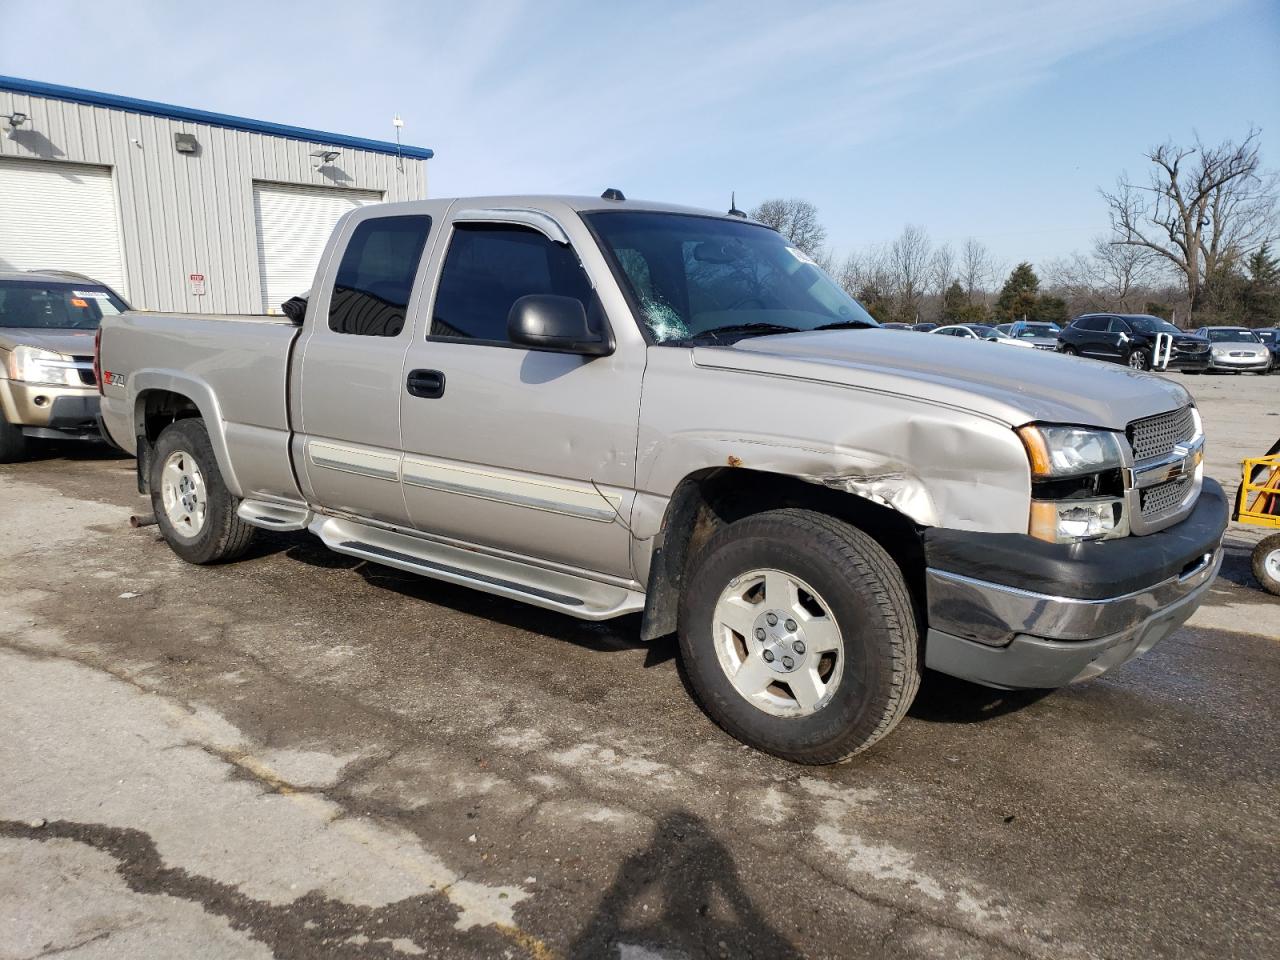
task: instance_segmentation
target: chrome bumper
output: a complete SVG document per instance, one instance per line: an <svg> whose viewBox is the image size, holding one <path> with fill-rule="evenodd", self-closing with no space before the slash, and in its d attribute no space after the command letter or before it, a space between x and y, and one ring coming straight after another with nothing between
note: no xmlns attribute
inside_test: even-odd
<svg viewBox="0 0 1280 960"><path fill-rule="evenodd" d="M926 667L994 687L1051 688L1094 677L1143 654L1192 616L1210 587L1222 562L1222 548L1218 546L1181 574L1145 589L1108 599L1087 600L1036 593L932 569L927 571L929 626L926 642Z"/></svg>

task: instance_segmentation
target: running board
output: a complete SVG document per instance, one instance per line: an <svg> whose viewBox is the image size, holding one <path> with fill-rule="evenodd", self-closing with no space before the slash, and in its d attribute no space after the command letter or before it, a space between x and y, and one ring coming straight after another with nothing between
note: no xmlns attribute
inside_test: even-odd
<svg viewBox="0 0 1280 960"><path fill-rule="evenodd" d="M644 595L636 591L502 557L498 557L336 517L317 517L308 527L329 549L412 573L498 595L586 620L598 621L644 610Z"/></svg>
<svg viewBox="0 0 1280 960"><path fill-rule="evenodd" d="M236 512L239 519L254 526L281 531L298 531L307 529L313 515L307 507L300 505L292 505L269 501L245 499L241 501Z"/></svg>

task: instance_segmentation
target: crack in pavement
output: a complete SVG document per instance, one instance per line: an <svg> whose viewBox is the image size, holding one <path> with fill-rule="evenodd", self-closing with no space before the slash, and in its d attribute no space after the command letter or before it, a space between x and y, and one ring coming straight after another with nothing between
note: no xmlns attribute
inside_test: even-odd
<svg viewBox="0 0 1280 960"><path fill-rule="evenodd" d="M276 957L289 960L403 960L404 953L390 942L399 938L423 947L454 946L469 954L483 955L499 951L513 941L539 960L553 955L529 935L497 925L489 931L479 926L463 932L453 927L457 909L442 892L422 894L378 907L359 906L312 891L289 903L274 904L246 895L230 884L163 864L154 840L141 830L67 821L52 821L39 828L14 820L0 820L0 836L38 842L59 839L72 840L109 855L116 863L116 871L134 893L172 897L197 903L206 911L226 918L233 929L242 931L269 947ZM85 943L111 935L108 930Z"/></svg>

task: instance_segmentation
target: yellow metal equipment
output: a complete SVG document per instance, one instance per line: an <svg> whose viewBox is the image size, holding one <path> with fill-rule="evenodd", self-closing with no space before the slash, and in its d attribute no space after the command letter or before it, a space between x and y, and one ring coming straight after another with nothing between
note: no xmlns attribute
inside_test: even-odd
<svg viewBox="0 0 1280 960"><path fill-rule="evenodd" d="M1234 519L1242 523L1280 530L1280 440L1266 456L1243 460L1242 481L1237 497ZM1280 595L1280 532L1265 537L1254 549L1252 559L1253 572L1262 586L1271 593Z"/></svg>

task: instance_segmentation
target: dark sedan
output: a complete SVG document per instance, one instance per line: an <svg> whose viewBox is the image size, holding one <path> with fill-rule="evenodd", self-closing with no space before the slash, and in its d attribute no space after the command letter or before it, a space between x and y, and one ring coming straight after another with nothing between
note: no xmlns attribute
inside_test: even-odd
<svg viewBox="0 0 1280 960"><path fill-rule="evenodd" d="M1110 314L1087 314L1075 318L1058 335L1059 352L1125 364L1134 369L1147 370L1152 367L1159 333L1172 337L1172 349L1168 364L1169 369L1180 369L1191 374L1207 370L1210 360L1210 344L1206 338L1189 333L1158 317L1146 315Z"/></svg>
<svg viewBox="0 0 1280 960"><path fill-rule="evenodd" d="M1280 372L1280 328L1271 328L1269 329L1257 329L1253 331L1268 348L1272 356L1272 360L1269 372Z"/></svg>

